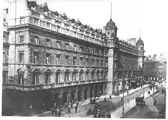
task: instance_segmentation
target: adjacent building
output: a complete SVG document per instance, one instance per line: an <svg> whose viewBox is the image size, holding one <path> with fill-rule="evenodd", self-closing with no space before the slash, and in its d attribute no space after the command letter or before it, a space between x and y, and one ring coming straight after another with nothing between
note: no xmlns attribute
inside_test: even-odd
<svg viewBox="0 0 168 120"><path fill-rule="evenodd" d="M144 64L143 73L146 80L151 81L161 81L159 82L166 80L166 69L167 61L165 56L161 54L162 55L158 56L156 54L152 56L150 55L145 57Z"/></svg>
<svg viewBox="0 0 168 120"><path fill-rule="evenodd" d="M13 101L13 102L20 110L31 107L32 108L51 108L54 102L60 105L62 105L67 102L83 101L87 99L95 97L101 94L107 94L109 95L121 92L124 89L131 89L131 84L136 82L140 79L142 79L142 71L144 55L144 43L140 37L139 40L133 39L126 41L120 40L117 36L117 25L110 19L103 29L94 29L88 25L84 25L79 21L67 17L66 14L62 14L49 10L47 4L39 5L34 1L22 0L15 0L15 2L9 1L9 7L6 14L7 28L7 32L3 35L7 34L9 42L7 47L8 53L7 79L6 77L3 84L4 91L7 90L9 95Z"/></svg>

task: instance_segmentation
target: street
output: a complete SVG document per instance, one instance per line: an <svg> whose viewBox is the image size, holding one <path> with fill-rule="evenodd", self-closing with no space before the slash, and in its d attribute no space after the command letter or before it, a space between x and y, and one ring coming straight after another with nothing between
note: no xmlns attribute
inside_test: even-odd
<svg viewBox="0 0 168 120"><path fill-rule="evenodd" d="M121 101L121 97L119 97L121 96L110 99L105 100L107 101L100 100L96 103L99 104L100 104L101 110L100 108L100 113L104 113L105 112L110 113L116 110L117 108L122 106L123 105L123 101ZM71 109L71 113L70 116L73 117L93 117L93 115L90 116L86 115L86 113L89 108L93 109L95 105L94 104L90 104L90 103L85 105L79 106L78 111L77 113L73 112L75 111L73 107L73 109ZM125 96L124 99L124 103L128 102L129 101L138 96L143 95L143 92L145 92L149 91L149 87L146 87L144 90L142 89L139 90L130 94L127 95L129 96ZM51 112L47 112L46 114L40 115L41 116L53 116ZM66 109L65 111L63 111L64 116L66 116L68 112Z"/></svg>
<svg viewBox="0 0 168 120"><path fill-rule="evenodd" d="M164 109L166 100L164 95L163 95L160 90L159 92L157 92L153 94L148 98L145 101L147 105L139 107L137 107L137 106L133 108L128 112L121 117L123 118L164 118L159 116L159 111L160 113L161 109ZM156 104L155 106L152 101L154 101L155 100L157 101Z"/></svg>

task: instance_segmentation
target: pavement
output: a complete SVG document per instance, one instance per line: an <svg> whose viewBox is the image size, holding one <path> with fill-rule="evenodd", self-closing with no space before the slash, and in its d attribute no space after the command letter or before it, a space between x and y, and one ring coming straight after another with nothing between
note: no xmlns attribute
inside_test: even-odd
<svg viewBox="0 0 168 120"><path fill-rule="evenodd" d="M105 95L104 95L99 98L98 97L96 103L100 104L101 108L101 112L107 112L119 115L115 117L121 116L121 108L123 104L123 101L121 101L122 96L123 98L123 93L118 96L113 96L112 94L112 99L109 99L109 96ZM131 107L135 104L132 102L136 100L131 100L138 96L142 95L145 90L146 94L148 90L149 92L149 88L148 86L150 85L145 85L141 88L142 87L136 88L138 89L133 89L129 90L129 94L128 95L126 91L124 94L125 98L124 96L125 109L127 110L131 109ZM93 109L95 105L94 104L90 104L90 100L86 100L85 102L81 103L80 104L78 110L78 111L76 114L74 108L71 109L71 114L68 114L68 113L67 109L62 112L64 117L68 116L73 117L93 117L93 115L86 115L86 113L89 108ZM53 115L52 115L51 111L47 111L42 114L38 115L33 115L36 116L55 116ZM106 97L107 99L104 103L104 99ZM143 90L142 88L144 88L144 90ZM115 113L112 112L116 111L115 112ZM129 102L129 106L128 104Z"/></svg>

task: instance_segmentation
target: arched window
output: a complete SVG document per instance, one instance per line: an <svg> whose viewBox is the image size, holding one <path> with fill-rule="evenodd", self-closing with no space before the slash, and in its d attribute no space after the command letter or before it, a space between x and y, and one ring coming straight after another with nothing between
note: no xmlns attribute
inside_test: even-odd
<svg viewBox="0 0 168 120"><path fill-rule="evenodd" d="M86 75L85 80L89 80L90 79L89 76L89 71L87 69L86 73L85 77Z"/></svg>
<svg viewBox="0 0 168 120"><path fill-rule="evenodd" d="M45 78L45 84L46 84L50 83L51 77L50 79L52 72L50 69L46 69L44 70Z"/></svg>
<svg viewBox="0 0 168 120"><path fill-rule="evenodd" d="M96 77L97 75L97 80L101 79L100 78L100 73L98 69L97 73Z"/></svg>
<svg viewBox="0 0 168 120"><path fill-rule="evenodd" d="M40 71L37 69L33 69L32 72L32 84L34 85L38 85L39 83L39 77Z"/></svg>
<svg viewBox="0 0 168 120"><path fill-rule="evenodd" d="M82 69L79 74L79 79L80 81L84 80L83 77L84 77L83 73L84 73Z"/></svg>
<svg viewBox="0 0 168 120"><path fill-rule="evenodd" d="M55 82L58 83L61 81L61 72L62 71L58 70L56 72L56 77Z"/></svg>
<svg viewBox="0 0 168 120"><path fill-rule="evenodd" d="M107 74L108 76L107 72L108 73L106 69L105 73L104 78L107 79Z"/></svg>
<svg viewBox="0 0 168 120"><path fill-rule="evenodd" d="M76 81L77 79L77 72L78 74L77 70L74 70L72 74L72 81Z"/></svg>
<svg viewBox="0 0 168 120"><path fill-rule="evenodd" d="M18 71L18 84L24 84L24 71L20 69Z"/></svg>
<svg viewBox="0 0 168 120"><path fill-rule="evenodd" d="M95 71L93 69L91 73L91 78L92 80L95 79Z"/></svg>
<svg viewBox="0 0 168 120"><path fill-rule="evenodd" d="M69 80L70 72L71 71L67 70L65 72L65 77L64 82L70 81Z"/></svg>

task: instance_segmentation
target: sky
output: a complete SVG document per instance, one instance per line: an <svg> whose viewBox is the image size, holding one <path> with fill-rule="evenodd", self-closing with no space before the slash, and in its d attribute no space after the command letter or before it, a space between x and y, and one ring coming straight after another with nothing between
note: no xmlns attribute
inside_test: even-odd
<svg viewBox="0 0 168 120"><path fill-rule="evenodd" d="M116 24L118 28L118 38L126 40L130 38L135 38L139 39L140 35L140 28L141 30L141 38L144 42L145 46L145 55L150 55L157 54L159 55L160 53L167 54L167 44L168 38L167 34L168 28L167 24L168 20L167 14L168 10L167 4L168 2L167 0L38 0L39 3L47 2L50 10L57 11L61 13L65 13L69 18L79 19L83 24L87 24L94 28L103 28L110 19L111 13L111 2L112 4L112 19Z"/></svg>

